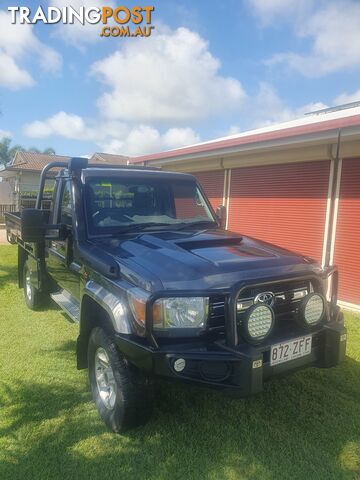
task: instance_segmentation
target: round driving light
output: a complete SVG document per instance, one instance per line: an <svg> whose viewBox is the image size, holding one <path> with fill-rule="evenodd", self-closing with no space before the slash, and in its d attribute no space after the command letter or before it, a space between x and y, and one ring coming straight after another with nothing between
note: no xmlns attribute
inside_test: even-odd
<svg viewBox="0 0 360 480"><path fill-rule="evenodd" d="M250 341L255 342L259 342L265 339L270 333L273 327L274 323L274 312L270 306L262 304L258 304L251 307L247 310L245 319L243 323L243 335Z"/></svg>
<svg viewBox="0 0 360 480"><path fill-rule="evenodd" d="M186 363L185 359L181 358L178 358L174 363L174 370L177 372L181 372L185 369Z"/></svg>
<svg viewBox="0 0 360 480"><path fill-rule="evenodd" d="M301 309L302 317L308 326L313 326L318 324L322 319L324 315L325 311L325 303L324 299L321 295L316 293L313 293L308 295L304 298L302 302Z"/></svg>

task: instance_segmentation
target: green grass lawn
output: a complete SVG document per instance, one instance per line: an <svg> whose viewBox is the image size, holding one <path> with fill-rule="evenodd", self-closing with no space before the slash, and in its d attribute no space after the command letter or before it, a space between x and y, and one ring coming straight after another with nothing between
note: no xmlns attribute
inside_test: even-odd
<svg viewBox="0 0 360 480"><path fill-rule="evenodd" d="M166 384L159 387L157 405L151 421L144 427L121 436L109 433L98 416L88 391L87 372L75 370L75 346L77 327L67 322L63 314L54 307L42 312L31 312L26 308L21 290L16 285L16 247L4 246L0 248L0 479L54 479L58 478L91 479L158 479L162 480L189 479L233 480L238 479L360 479L360 318L347 313L346 320L349 334L347 359L341 366L329 370L311 369L267 383L262 394L246 399L236 400L211 391Z"/></svg>

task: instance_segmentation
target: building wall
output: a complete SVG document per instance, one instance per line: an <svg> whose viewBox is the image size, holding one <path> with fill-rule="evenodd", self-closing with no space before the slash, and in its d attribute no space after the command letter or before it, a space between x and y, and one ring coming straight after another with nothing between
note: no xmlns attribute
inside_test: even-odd
<svg viewBox="0 0 360 480"><path fill-rule="evenodd" d="M339 269L339 299L342 301L351 305L360 305L360 200L360 158L354 159L346 159L342 160L341 167L339 174L339 190L337 193L338 202L336 216L336 225L333 246L333 263L337 265Z"/></svg>
<svg viewBox="0 0 360 480"><path fill-rule="evenodd" d="M359 246L360 230L360 157L340 161L340 168L336 173L333 160L300 163L265 165L254 167L232 168L226 171L222 192L224 205L228 208L227 229L249 235L310 256L323 264L328 240L331 247L330 263L339 266L339 299L346 306L360 310L360 250ZM195 173L213 205L221 199L221 181L224 177L224 170Z"/></svg>
<svg viewBox="0 0 360 480"><path fill-rule="evenodd" d="M19 188L21 193L28 192L37 192L39 186L40 172L38 173L22 171L19 177Z"/></svg>
<svg viewBox="0 0 360 480"><path fill-rule="evenodd" d="M0 181L0 205L10 205L14 203L14 198L11 187L9 183L5 181Z"/></svg>
<svg viewBox="0 0 360 480"><path fill-rule="evenodd" d="M285 248L293 250L314 258L318 261L322 262L327 203L329 183L330 160L317 162L296 163L281 165L268 165L260 167L250 167L233 169L231 173L228 229L234 231L270 242Z"/></svg>
<svg viewBox="0 0 360 480"><path fill-rule="evenodd" d="M3 183L6 183L11 192L10 194L12 199L11 203L15 205L17 210L21 209L20 208L20 200L22 195L29 193L34 199L39 187L40 173L32 172L28 172L24 170L22 171L12 171L13 175L9 177L3 179Z"/></svg>

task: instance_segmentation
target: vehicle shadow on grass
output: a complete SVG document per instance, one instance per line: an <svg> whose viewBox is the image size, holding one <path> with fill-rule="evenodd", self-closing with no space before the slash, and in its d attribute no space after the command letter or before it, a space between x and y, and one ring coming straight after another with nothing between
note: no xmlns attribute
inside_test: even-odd
<svg viewBox="0 0 360 480"><path fill-rule="evenodd" d="M9 285L9 283L17 283L18 279L17 270L15 266L11 266L3 265L1 260L2 260L0 257L0 288L2 288Z"/></svg>
<svg viewBox="0 0 360 480"><path fill-rule="evenodd" d="M121 436L106 432L89 398L83 375L76 381L52 385L20 383L10 389L2 390L2 409L6 416L5 426L0 432L0 479L34 478L39 479L57 478L96 479L100 478L139 479L230 479L356 479L360 473L357 462L360 427L360 363L349 358L337 369L325 370L310 369L266 384L264 393L245 399L231 399L217 392L163 383L158 389L157 404L153 417L147 425Z"/></svg>

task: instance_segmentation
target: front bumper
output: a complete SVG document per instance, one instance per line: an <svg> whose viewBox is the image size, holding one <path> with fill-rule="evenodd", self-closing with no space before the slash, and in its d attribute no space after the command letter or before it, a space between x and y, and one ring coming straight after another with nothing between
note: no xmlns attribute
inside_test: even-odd
<svg viewBox="0 0 360 480"><path fill-rule="evenodd" d="M173 346L160 346L156 349L137 342L120 335L116 335L115 340L120 351L127 357L130 362L145 372L156 376L224 389L235 389L237 394L244 396L262 391L263 382L271 377L287 373L310 366L321 367L333 367L344 359L346 348L346 330L341 320L327 324L313 334L312 348L311 353L303 357L274 366L270 366L270 344L256 347L247 344L243 344L233 347L229 347L225 340L211 343L189 343ZM179 358L185 360L185 368L181 371L177 371L176 362ZM291 340L285 338L280 341Z"/></svg>

